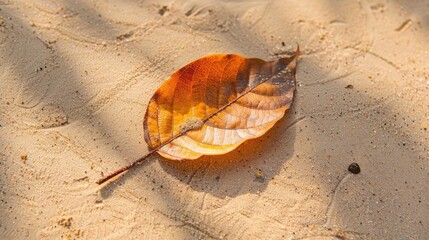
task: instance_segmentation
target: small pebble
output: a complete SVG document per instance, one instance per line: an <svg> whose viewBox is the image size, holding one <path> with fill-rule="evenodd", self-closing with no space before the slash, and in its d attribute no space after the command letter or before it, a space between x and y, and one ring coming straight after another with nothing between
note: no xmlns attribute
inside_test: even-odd
<svg viewBox="0 0 429 240"><path fill-rule="evenodd" d="M263 172L262 173L262 169L261 171L260 169L256 171L255 174L255 181L258 182L263 183L265 180L265 176Z"/></svg>
<svg viewBox="0 0 429 240"><path fill-rule="evenodd" d="M360 171L360 167L357 163L353 163L349 165L348 170L350 172L354 174L359 174L361 170Z"/></svg>

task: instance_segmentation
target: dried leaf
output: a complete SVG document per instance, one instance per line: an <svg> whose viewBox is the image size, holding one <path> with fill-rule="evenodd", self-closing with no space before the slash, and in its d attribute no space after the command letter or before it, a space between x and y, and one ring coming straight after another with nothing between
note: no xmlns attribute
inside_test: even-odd
<svg viewBox="0 0 429 240"><path fill-rule="evenodd" d="M158 149L158 153L166 158L175 160L199 158L203 155L217 155L226 153L234 149L246 140L258 137L264 134L282 117L291 104L294 96L296 59L299 54L299 49L293 56L289 58L282 58L276 61L266 62L260 59L247 59L235 54L219 54L207 56L190 63L171 75L154 94L149 103L144 121L145 139L151 149Z"/></svg>
<svg viewBox="0 0 429 240"><path fill-rule="evenodd" d="M226 153L233 150L246 140L259 137L269 130L285 113L292 103L295 89L295 74L299 47L293 56L269 62L254 58L245 58L239 55L231 54L219 54L207 56L190 63L171 75L154 94L149 103L144 120L145 139L151 151L134 162L98 180L96 184L101 184L141 163L156 152L166 158L175 160L199 158L203 155L217 155Z"/></svg>

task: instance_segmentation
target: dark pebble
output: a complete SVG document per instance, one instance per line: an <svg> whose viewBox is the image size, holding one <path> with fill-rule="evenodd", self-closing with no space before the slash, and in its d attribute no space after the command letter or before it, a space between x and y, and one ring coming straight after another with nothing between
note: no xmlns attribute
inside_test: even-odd
<svg viewBox="0 0 429 240"><path fill-rule="evenodd" d="M164 6L160 9L159 10L158 12L162 17L165 13L166 12L169 10L167 7L168 6Z"/></svg>
<svg viewBox="0 0 429 240"><path fill-rule="evenodd" d="M354 174L359 174L361 170L360 171L360 167L357 163L353 163L349 165L348 170L350 172Z"/></svg>

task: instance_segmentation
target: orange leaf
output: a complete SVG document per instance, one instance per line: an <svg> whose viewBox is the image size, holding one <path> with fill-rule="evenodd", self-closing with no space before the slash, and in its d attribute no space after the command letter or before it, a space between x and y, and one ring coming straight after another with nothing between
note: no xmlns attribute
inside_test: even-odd
<svg viewBox="0 0 429 240"><path fill-rule="evenodd" d="M226 153L233 150L246 140L259 137L269 130L285 113L292 103L295 89L295 74L299 47L294 55L288 58L282 58L276 61L267 62L260 59L248 58L233 54L219 54L207 56L190 63L171 75L154 94L149 103L144 120L145 139L151 149L149 153L132 163L98 180L96 184L101 184L141 163L156 152L168 159L178 160L183 159L195 159L205 155L217 155Z"/></svg>
<svg viewBox="0 0 429 240"><path fill-rule="evenodd" d="M264 134L281 118L292 103L295 87L295 79L296 59L299 54L299 49L291 58L282 58L276 61L266 62L260 59L249 59L233 54L219 54L207 56L190 63L171 75L154 94L149 103L144 120L145 139L151 149L156 149L159 154L166 158L175 160L199 158L203 155L217 155L226 153L233 150L246 140L258 137Z"/></svg>

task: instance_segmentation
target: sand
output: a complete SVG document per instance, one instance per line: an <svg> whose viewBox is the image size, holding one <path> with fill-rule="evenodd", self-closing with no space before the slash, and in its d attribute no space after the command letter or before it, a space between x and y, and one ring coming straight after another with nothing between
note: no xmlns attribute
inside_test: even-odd
<svg viewBox="0 0 429 240"><path fill-rule="evenodd" d="M118 0L91 1L43 0L0 0L0 239L429 239L429 1L327 1L252 0L248 1L186 0L144 1ZM298 86L293 107L280 122L262 138L249 141L229 154L192 161L172 162L157 156L108 185L100 186L94 183L101 177L149 152L143 137L142 122L147 103L152 94L171 73L193 60L211 53L234 53L271 60L290 54L298 44L302 51L297 73ZM361 173L352 175L347 169L354 161L360 165Z"/></svg>

